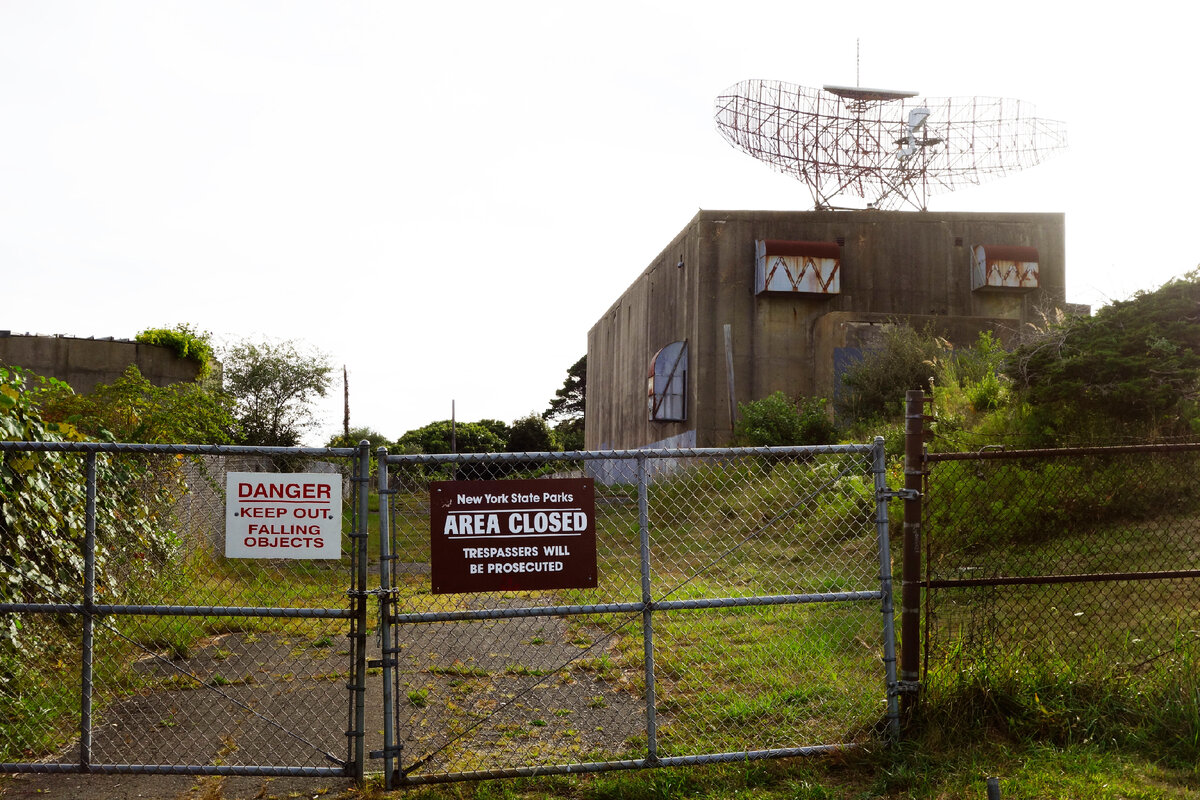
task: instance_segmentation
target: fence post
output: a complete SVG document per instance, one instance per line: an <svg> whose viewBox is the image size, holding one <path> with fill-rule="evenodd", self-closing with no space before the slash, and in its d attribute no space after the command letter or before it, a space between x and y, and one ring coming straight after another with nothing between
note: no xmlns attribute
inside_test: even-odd
<svg viewBox="0 0 1200 800"><path fill-rule="evenodd" d="M96 499L96 451L89 451L86 456L85 540L83 545L84 569L82 628L80 746L80 765L83 772L90 771L92 732L94 638Z"/></svg>
<svg viewBox="0 0 1200 800"><path fill-rule="evenodd" d="M644 452L639 452L637 457L638 499L643 620L644 665L647 724L647 761L652 764L657 763L657 742L652 609L648 501L648 480L647 457Z"/></svg>
<svg viewBox="0 0 1200 800"><path fill-rule="evenodd" d="M906 394L904 484L905 494L904 505L901 616L901 664L902 710L906 723L910 723L919 701L921 578L921 554L920 545L921 531L924 436L924 393L920 390L908 390Z"/></svg>
<svg viewBox="0 0 1200 800"><path fill-rule="evenodd" d="M876 500L876 531L879 563L879 577L882 600L881 604L885 671L886 675L887 709L886 717L888 735L894 739L899 735L899 714L896 694L897 680L894 620L894 602L890 547L888 508L889 493L886 477L886 451L883 437L876 437L871 449L873 478Z"/></svg>
<svg viewBox="0 0 1200 800"><path fill-rule="evenodd" d="M381 446L377 452L379 511L380 597L381 654L383 685L384 723L384 745L383 750L385 791L394 788L393 770L395 766L394 741L395 737L392 687L398 647L392 643L390 618L392 614L392 574L395 555L391 553L390 491L386 448Z"/></svg>
<svg viewBox="0 0 1200 800"><path fill-rule="evenodd" d="M367 555L370 477L370 463L369 442L364 440L359 443L356 474L357 498L356 530L353 535L357 544L355 611L357 624L356 641L354 694L355 698L354 728L353 735L355 739L353 769L355 782L362 786L365 776L365 705L367 660L366 653L368 614L368 560Z"/></svg>

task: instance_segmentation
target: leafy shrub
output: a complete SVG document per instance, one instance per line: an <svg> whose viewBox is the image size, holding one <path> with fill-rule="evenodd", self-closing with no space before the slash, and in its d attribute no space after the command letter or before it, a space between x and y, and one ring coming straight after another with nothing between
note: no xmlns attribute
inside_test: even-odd
<svg viewBox="0 0 1200 800"><path fill-rule="evenodd" d="M735 437L739 444L760 447L830 444L836 441L837 431L826 410L826 399L800 397L794 402L781 391L777 391L762 399L739 404L739 419L735 427Z"/></svg>
<svg viewBox="0 0 1200 800"><path fill-rule="evenodd" d="M163 387L153 385L132 365L112 384L102 384L87 394L77 395L64 382L47 381L32 395L42 417L47 422L69 423L88 437L106 441L153 443L227 444L235 440L237 427L230 398L196 383L178 383Z"/></svg>

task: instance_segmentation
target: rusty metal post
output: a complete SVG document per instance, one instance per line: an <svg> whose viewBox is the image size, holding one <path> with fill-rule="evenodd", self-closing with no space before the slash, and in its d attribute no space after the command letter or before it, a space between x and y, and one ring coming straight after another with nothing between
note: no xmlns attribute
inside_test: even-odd
<svg viewBox="0 0 1200 800"><path fill-rule="evenodd" d="M923 459L924 449L924 393L920 390L909 390L906 394L905 429L903 555L901 597L901 639L900 684L902 691L902 717L910 723L919 700L920 654L921 562L921 539Z"/></svg>

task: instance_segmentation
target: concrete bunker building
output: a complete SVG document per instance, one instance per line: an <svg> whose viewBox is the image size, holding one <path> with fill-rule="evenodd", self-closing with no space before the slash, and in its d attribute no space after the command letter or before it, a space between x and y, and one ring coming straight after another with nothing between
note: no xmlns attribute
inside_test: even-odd
<svg viewBox="0 0 1200 800"><path fill-rule="evenodd" d="M110 338L83 338L59 335L19 335L0 329L0 364L23 367L43 376L56 378L67 383L79 394L88 393L101 384L110 384L119 379L130 365L134 365L151 384L161 386L197 380L200 368L199 361L179 357L168 347Z"/></svg>
<svg viewBox="0 0 1200 800"><path fill-rule="evenodd" d="M956 346L972 345L982 330L1009 342L1027 322L1040 322L1044 313L1066 308L1064 215L1056 213L946 213L883 211L700 211L589 330L585 443L587 450L722 446L730 444L737 404L765 397L778 389L791 396L834 397L842 370L876 342L884 325L904 322L919 329L929 326Z"/></svg>

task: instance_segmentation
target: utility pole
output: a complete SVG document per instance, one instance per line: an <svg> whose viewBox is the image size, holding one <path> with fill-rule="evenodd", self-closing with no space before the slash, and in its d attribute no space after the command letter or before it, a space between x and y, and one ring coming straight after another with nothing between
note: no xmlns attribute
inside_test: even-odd
<svg viewBox="0 0 1200 800"><path fill-rule="evenodd" d="M350 435L350 413L349 402L348 379L348 373L346 365L343 365L344 401L344 438L348 443Z"/></svg>

